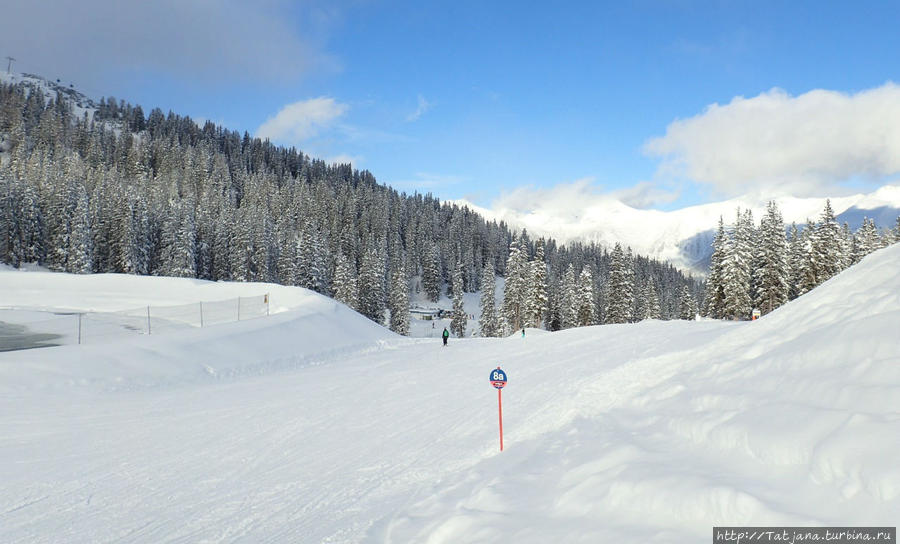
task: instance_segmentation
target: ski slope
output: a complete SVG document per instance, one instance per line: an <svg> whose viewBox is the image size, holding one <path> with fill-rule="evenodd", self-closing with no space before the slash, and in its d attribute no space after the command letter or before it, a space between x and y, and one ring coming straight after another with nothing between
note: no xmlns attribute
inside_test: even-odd
<svg viewBox="0 0 900 544"><path fill-rule="evenodd" d="M713 525L896 526L900 515L900 342L896 339L900 314L900 244L877 252L810 293L755 322L657 322L584 328L551 333L529 329L525 338L451 340L445 349L438 339L399 337L324 297L300 289L296 305L268 318L153 336L139 335L106 345L64 346L0 354L0 542L85 542L428 542L707 542ZM503 397L505 451L499 452L496 391L488 383L489 371L500 364L510 375ZM66 275L43 273L48 299ZM0 285L0 301L11 295L6 281ZM51 299L34 305L61 306Z"/></svg>

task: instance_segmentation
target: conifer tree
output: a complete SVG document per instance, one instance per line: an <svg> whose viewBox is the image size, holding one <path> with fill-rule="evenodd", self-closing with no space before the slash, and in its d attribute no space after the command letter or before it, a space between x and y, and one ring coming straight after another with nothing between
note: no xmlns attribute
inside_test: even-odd
<svg viewBox="0 0 900 544"><path fill-rule="evenodd" d="M432 244L429 249L425 257L423 265L423 276L422 281L424 290L429 301L436 302L440 299L441 282L440 262L438 248Z"/></svg>
<svg viewBox="0 0 900 544"><path fill-rule="evenodd" d="M483 269L480 307L481 311L479 323L479 329L481 337L494 337L499 336L499 326L496 312L495 289L495 275L491 264L486 264Z"/></svg>
<svg viewBox="0 0 900 544"><path fill-rule="evenodd" d="M815 288L818 284L817 278L820 277L820 266L817 253L814 246L815 224L808 219L806 226L801 234L800 246L799 250L800 254L800 263L796 270L796 287L797 297Z"/></svg>
<svg viewBox="0 0 900 544"><path fill-rule="evenodd" d="M326 256L324 250L324 244L319 233L310 220L306 220L296 240L294 271L297 284L324 294L327 281L327 271L325 263Z"/></svg>
<svg viewBox="0 0 900 544"><path fill-rule="evenodd" d="M579 326L589 326L595 324L595 313L594 308L595 294L593 278L589 268L586 265L582 270L578 282L578 291L577 320Z"/></svg>
<svg viewBox="0 0 900 544"><path fill-rule="evenodd" d="M873 220L864 217L863 223L856 235L857 243L856 250L854 256L853 262L859 262L862 258L880 248L880 243L878 231Z"/></svg>
<svg viewBox="0 0 900 544"><path fill-rule="evenodd" d="M525 305L528 298L528 286L527 282L529 269L526 255L522 243L522 237L512 241L506 267L506 272L503 307L503 316L507 333L521 329L524 323Z"/></svg>
<svg viewBox="0 0 900 544"><path fill-rule="evenodd" d="M526 304L527 323L531 326L537 328L541 328L544 322L548 307L548 299L547 268L545 261L545 242L542 238L536 242L535 249L535 256L533 260L530 264L529 292Z"/></svg>
<svg viewBox="0 0 900 544"><path fill-rule="evenodd" d="M86 274L92 272L92 264L93 244L90 223L88 194L81 188L72 220L72 226L67 253L67 266L66 271L71 273Z"/></svg>
<svg viewBox="0 0 900 544"><path fill-rule="evenodd" d="M364 255L358 283L359 312L379 324L383 324L385 307L384 284L384 272L385 268L382 257L371 241Z"/></svg>
<svg viewBox="0 0 900 544"><path fill-rule="evenodd" d="M24 181L23 187L20 212L14 215L14 222L18 226L17 235L14 240L14 252L17 256L17 262L30 262L42 264L46 254L44 241L45 237L45 219L40 206L38 191L31 183Z"/></svg>
<svg viewBox="0 0 900 544"><path fill-rule="evenodd" d="M631 321L634 304L634 270L631 262L619 243L616 243L610 261L609 278L607 291L608 295L606 318L606 323L627 323Z"/></svg>
<svg viewBox="0 0 900 544"><path fill-rule="evenodd" d="M574 264L570 263L567 268L563 278L561 293L561 325L564 330L578 325L578 316L577 312L578 304L578 286L574 270Z"/></svg>
<svg viewBox="0 0 900 544"><path fill-rule="evenodd" d="M706 316L716 319L722 319L725 314L725 285L724 281L725 275L726 253L728 242L723 219L720 215L717 233L713 242L713 252L711 256L706 292Z"/></svg>
<svg viewBox="0 0 900 544"><path fill-rule="evenodd" d="M457 268L453 274L453 304L451 324L451 329L459 339L465 336L467 321L467 315L463 306L463 282L461 266L457 264Z"/></svg>
<svg viewBox="0 0 900 544"><path fill-rule="evenodd" d="M759 244L757 248L757 259L759 266L756 270L755 282L757 286L755 307L759 308L762 314L766 314L785 303L788 299L789 283L787 244L785 239L783 219L774 201L769 201L767 210L761 221Z"/></svg>
<svg viewBox="0 0 900 544"><path fill-rule="evenodd" d="M694 320L697 312L696 302L689 289L686 285L682 287L679 302L680 307L679 318L682 320Z"/></svg>
<svg viewBox="0 0 900 544"><path fill-rule="evenodd" d="M405 270L401 263L394 272L391 284L389 307L390 313L390 329L398 334L404 335L408 335L410 326L409 297L409 288Z"/></svg>
<svg viewBox="0 0 900 544"><path fill-rule="evenodd" d="M748 216L738 211L732 239L726 246L723 283L725 296L724 318L738 320L750 319L752 304L750 289L752 249L750 243L751 238L749 229L752 228L752 224L748 224Z"/></svg>
<svg viewBox="0 0 900 544"><path fill-rule="evenodd" d="M359 306L357 281L355 272L352 265L343 253L338 253L332 289L335 299L345 304L356 311Z"/></svg>
<svg viewBox="0 0 900 544"><path fill-rule="evenodd" d="M645 319L653 319L657 320L661 319L661 310L657 291L652 280L648 280L645 286L644 293L644 297L646 301L646 314L642 317Z"/></svg>
<svg viewBox="0 0 900 544"><path fill-rule="evenodd" d="M816 226L812 241L812 249L815 261L815 282L816 286L831 278L843 269L844 256L842 250L840 227L836 221L829 199L825 204L820 221Z"/></svg>

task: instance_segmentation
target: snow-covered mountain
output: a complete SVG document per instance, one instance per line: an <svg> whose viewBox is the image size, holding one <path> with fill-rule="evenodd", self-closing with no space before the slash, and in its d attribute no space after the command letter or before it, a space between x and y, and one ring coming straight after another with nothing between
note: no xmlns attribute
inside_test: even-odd
<svg viewBox="0 0 900 544"><path fill-rule="evenodd" d="M900 313L900 244L877 251L823 285L754 322L676 321L590 327L498 339L453 339L445 349L438 339L400 338L340 304L304 289L281 287L282 311L270 317L161 335L133 335L102 345L72 345L0 354L0 541L33 543L104 542L433 542L569 542L678 543L707 541L713 526L895 526L900 508L900 472L895 458L900 445L900 359L895 332ZM145 304L164 292L171 301L212 290L219 296L262 286L155 277L96 275L74 292L67 274L7 271L0 284L0 301L15 293L20 304L78 309L89 307ZM502 393L505 452L498 449L498 395L487 379L499 364L510 379Z"/></svg>
<svg viewBox="0 0 900 544"><path fill-rule="evenodd" d="M94 100L88 97L76 89L73 83L66 84L60 80L52 81L37 75L25 73L0 72L0 82L7 84L22 84L32 90L37 90L44 94L45 100L55 99L57 91L70 100L75 110L74 112L78 118L86 111L96 110L97 105Z"/></svg>
<svg viewBox="0 0 900 544"><path fill-rule="evenodd" d="M490 209L477 206L461 199L456 203L467 206L488 218L506 222L513 228L525 228L533 235L550 236L562 242L571 241L597 242L611 247L617 242L630 246L636 253L667 261L680 268L699 274L705 274L715 230L720 216L728 223L733 223L737 208L751 209L757 222L762 217L767 203L765 199L745 197L669 211L633 208L614 198L577 193L559 198L532 198L527 206L501 205ZM830 198L839 223L848 222L853 230L860 226L864 217L874 218L878 227L891 228L900 214L900 183L884 186L872 193ZM803 198L783 197L775 199L787 224L794 222L802 226L809 219L818 220L827 198Z"/></svg>

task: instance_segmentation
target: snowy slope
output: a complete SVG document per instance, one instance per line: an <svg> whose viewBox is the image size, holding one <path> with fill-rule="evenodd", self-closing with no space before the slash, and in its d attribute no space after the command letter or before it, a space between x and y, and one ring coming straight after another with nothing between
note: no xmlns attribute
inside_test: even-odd
<svg viewBox="0 0 900 544"><path fill-rule="evenodd" d="M0 71L0 83L17 85L22 84L30 90L36 90L44 95L45 100L55 99L58 92L71 101L75 117L80 119L85 112L92 115L97 106L94 101L75 89L71 83L67 86L58 80L54 82L36 75L24 73L9 73Z"/></svg>
<svg viewBox="0 0 900 544"><path fill-rule="evenodd" d="M669 211L633 208L613 198L582 194L576 199L570 194L565 194L556 199L551 195L524 209L501 207L494 209L481 208L465 201L457 201L489 219L506 221L512 228L525 228L533 235L553 237L562 243L577 240L597 242L611 247L618 242L631 247L638 254L669 262L686 271L705 274L714 234L720 216L728 223L734 223L736 208L751 209L757 223L764 213L767 201L760 198L744 197ZM863 217L875 218L879 227L892 228L900 212L900 185L887 185L872 193L830 198L839 222L848 221L853 229L860 227ZM816 220L820 217L826 198L775 198L787 224L794 222L802 226L809 219Z"/></svg>
<svg viewBox="0 0 900 544"><path fill-rule="evenodd" d="M712 525L896 525L900 508L900 354L895 333L900 314L900 244L875 253L810 293L755 322L659 322L595 327L501 339L453 339L446 349L435 339L401 338L317 295L271 318L130 340L107 346L69 346L0 354L0 542L604 542L698 542L708 540ZM505 452L498 452L496 391L488 385L488 372L501 364L511 379L503 394Z"/></svg>

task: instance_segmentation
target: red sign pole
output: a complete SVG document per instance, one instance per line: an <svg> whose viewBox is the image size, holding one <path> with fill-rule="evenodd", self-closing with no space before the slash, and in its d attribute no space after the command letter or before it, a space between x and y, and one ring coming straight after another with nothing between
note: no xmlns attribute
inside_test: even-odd
<svg viewBox="0 0 900 544"><path fill-rule="evenodd" d="M500 451L503 451L503 436L502 413L502 389L498 389L498 402L499 424L500 446Z"/></svg>

